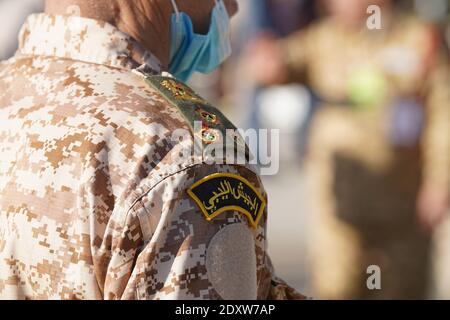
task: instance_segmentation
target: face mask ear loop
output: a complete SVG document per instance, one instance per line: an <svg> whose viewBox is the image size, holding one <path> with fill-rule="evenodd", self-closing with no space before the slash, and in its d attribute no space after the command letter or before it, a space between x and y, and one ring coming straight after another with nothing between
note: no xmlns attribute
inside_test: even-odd
<svg viewBox="0 0 450 320"><path fill-rule="evenodd" d="M224 3L223 4L223 0L215 0L216 7L220 8L219 9L219 10L224 11L225 11L225 12L229 18L227 10Z"/></svg>
<svg viewBox="0 0 450 320"><path fill-rule="evenodd" d="M221 8L223 8L223 4L222 0L215 0L215 4L216 8L218 6Z"/></svg>
<svg viewBox="0 0 450 320"><path fill-rule="evenodd" d="M181 21L180 20L180 12L177 5L176 0L171 0L172 4L173 7L177 18L177 22Z"/></svg>

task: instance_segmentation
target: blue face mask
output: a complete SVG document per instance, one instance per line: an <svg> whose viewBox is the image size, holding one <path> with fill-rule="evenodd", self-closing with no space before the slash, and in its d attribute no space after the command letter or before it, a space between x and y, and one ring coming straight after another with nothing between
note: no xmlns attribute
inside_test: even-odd
<svg viewBox="0 0 450 320"><path fill-rule="evenodd" d="M219 67L231 54L231 48L229 30L230 32L230 20L226 8L221 0L216 0L216 4L212 12L210 28L208 34L204 35L194 33L192 21L188 15L178 11L175 0L171 0L176 12L172 15L171 30L171 48L169 68L169 72L182 81L187 81L194 72L208 73Z"/></svg>

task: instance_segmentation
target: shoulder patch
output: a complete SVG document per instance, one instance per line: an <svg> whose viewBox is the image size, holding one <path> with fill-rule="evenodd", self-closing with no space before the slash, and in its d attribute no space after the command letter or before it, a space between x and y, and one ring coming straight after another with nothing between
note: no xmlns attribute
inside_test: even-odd
<svg viewBox="0 0 450 320"><path fill-rule="evenodd" d="M188 195L194 200L208 221L212 221L214 218L227 211L236 211L246 215L252 228L256 228L263 214L266 204L265 200L261 194L248 180L238 175L226 173L217 173L208 176L198 181L187 190Z"/></svg>

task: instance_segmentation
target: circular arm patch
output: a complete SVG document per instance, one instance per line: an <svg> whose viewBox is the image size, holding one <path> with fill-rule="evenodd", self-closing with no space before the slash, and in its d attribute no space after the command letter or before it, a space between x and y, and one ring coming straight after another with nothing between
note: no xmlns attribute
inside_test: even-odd
<svg viewBox="0 0 450 320"><path fill-rule="evenodd" d="M255 245L253 235L249 228L245 225L241 223L235 223L227 226L220 230L212 239L207 249L206 266L209 279L217 293L225 300L257 300L257 279L256 260Z"/></svg>

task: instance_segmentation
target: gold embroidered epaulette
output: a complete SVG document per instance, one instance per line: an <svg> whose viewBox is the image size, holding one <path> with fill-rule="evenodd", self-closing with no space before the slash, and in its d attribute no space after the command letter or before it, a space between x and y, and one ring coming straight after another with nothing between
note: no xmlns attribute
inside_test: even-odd
<svg viewBox="0 0 450 320"><path fill-rule="evenodd" d="M153 75L145 77L145 81L156 90L173 105L177 107L187 122L194 135L200 138L204 145L216 143L222 143L225 147L229 141L233 141L236 146L245 150L246 157L248 157L248 149L240 134L238 134L236 128L218 109L214 107L185 84L174 78ZM197 122L202 124L199 126L194 124ZM220 142L219 138L225 140ZM232 135L231 139L227 139Z"/></svg>

